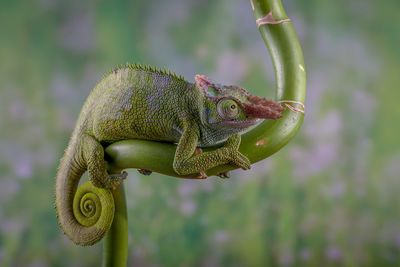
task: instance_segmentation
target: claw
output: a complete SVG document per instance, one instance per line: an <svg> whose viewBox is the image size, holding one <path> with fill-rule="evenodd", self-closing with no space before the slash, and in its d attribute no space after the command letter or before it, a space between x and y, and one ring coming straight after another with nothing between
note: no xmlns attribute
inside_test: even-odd
<svg viewBox="0 0 400 267"><path fill-rule="evenodd" d="M217 176L223 179L225 179L230 178L230 174L228 170L227 172L223 172L218 174Z"/></svg>
<svg viewBox="0 0 400 267"><path fill-rule="evenodd" d="M152 171L151 170L143 169L138 169L137 171L141 174L147 176L151 175L152 173Z"/></svg>
<svg viewBox="0 0 400 267"><path fill-rule="evenodd" d="M200 171L199 176L195 177L198 179L204 179L208 178L208 177L204 171Z"/></svg>
<svg viewBox="0 0 400 267"><path fill-rule="evenodd" d="M236 165L244 170L247 170L251 168L251 164L247 157L246 157L242 154L239 152L238 152L233 155L233 159L232 162Z"/></svg>

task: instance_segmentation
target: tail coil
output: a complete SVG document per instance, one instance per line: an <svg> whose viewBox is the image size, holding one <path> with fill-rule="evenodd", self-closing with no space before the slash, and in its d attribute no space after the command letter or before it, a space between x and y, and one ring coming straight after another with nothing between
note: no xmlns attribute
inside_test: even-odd
<svg viewBox="0 0 400 267"><path fill-rule="evenodd" d="M95 187L90 181L84 183L78 187L79 181L86 168L79 166L74 159L75 153L69 153L75 150L69 147L61 161L56 180L56 207L59 224L63 231L75 244L83 246L93 245L102 239L106 233L110 228L113 221L115 208L114 203L114 199L111 191L107 189Z"/></svg>

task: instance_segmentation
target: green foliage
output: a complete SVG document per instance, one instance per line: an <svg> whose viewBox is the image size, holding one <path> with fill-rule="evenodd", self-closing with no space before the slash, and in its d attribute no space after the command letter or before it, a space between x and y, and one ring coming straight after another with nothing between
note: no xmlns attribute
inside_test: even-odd
<svg viewBox="0 0 400 267"><path fill-rule="evenodd" d="M184 181L155 174L146 178L131 170L126 185L129 222L129 263L139 266L398 266L400 261L400 215L399 202L400 144L398 140L400 115L398 106L400 77L398 73L400 66L398 1L284 1L286 9L301 37L308 74L308 92L304 125L294 141L272 158L254 165L250 172L236 171L229 180ZM173 70L191 80L195 73L204 73L214 80L226 84L240 84L256 94L266 91L264 85L273 83L271 64L257 30L248 1L176 1L18 1L2 0L0 4L0 241L0 266L100 266L101 245L88 248L77 247L60 234L52 205L55 173L81 106L89 91L109 68L128 62L140 62Z"/></svg>

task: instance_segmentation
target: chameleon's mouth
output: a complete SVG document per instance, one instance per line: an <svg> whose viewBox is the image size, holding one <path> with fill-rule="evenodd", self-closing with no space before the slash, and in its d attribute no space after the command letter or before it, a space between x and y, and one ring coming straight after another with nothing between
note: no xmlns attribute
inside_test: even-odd
<svg viewBox="0 0 400 267"><path fill-rule="evenodd" d="M247 128L254 125L260 121L260 119L258 118L248 118L245 120L228 120L223 122L224 124L232 127L243 128Z"/></svg>

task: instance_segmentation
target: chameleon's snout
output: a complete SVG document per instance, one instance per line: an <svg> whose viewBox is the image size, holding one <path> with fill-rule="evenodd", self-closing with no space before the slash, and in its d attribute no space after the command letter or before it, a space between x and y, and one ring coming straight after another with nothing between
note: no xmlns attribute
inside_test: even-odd
<svg viewBox="0 0 400 267"><path fill-rule="evenodd" d="M272 100L269 100L261 97L250 95L248 95L247 98L248 102L244 103L243 102L244 110L247 116L255 118L272 119L277 119L281 117L284 110L284 108L278 103Z"/></svg>

